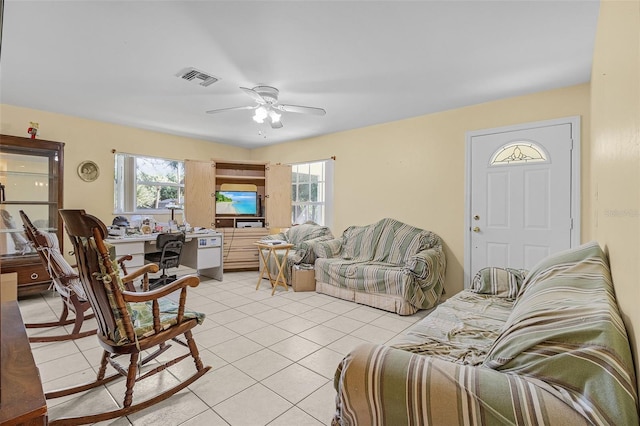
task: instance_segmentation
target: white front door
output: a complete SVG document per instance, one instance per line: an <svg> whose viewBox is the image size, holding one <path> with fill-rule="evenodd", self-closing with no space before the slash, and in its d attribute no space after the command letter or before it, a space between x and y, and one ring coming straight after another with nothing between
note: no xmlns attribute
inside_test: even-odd
<svg viewBox="0 0 640 426"><path fill-rule="evenodd" d="M576 240L574 228L578 194L571 190L573 186L580 187L574 180L573 168L577 167L573 151L576 123L566 120L562 122L550 122L521 126L513 130L501 129L483 132L474 132L468 139L469 160L468 181L468 236L467 240L469 260L465 262L467 283L482 267L491 266L530 269L539 261L551 254L571 247Z"/></svg>

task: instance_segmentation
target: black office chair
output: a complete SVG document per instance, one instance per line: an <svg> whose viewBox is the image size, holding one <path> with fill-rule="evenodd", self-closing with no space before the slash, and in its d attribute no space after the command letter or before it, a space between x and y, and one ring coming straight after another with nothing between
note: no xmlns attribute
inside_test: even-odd
<svg viewBox="0 0 640 426"><path fill-rule="evenodd" d="M150 283L149 288L154 289L172 282L176 280L176 275L167 276L166 269L171 268L177 268L180 264L182 249L185 239L185 233L162 233L157 235L156 244L158 251L144 254L146 263L156 263L162 270L162 275L158 278L148 280Z"/></svg>

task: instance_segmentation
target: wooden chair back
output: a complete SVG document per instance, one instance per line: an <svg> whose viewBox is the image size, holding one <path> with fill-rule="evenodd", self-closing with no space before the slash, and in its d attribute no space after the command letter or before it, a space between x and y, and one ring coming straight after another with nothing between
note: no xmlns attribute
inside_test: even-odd
<svg viewBox="0 0 640 426"><path fill-rule="evenodd" d="M84 297L84 291L76 273L72 266L66 261L59 248L59 243L57 239L57 235L53 233L44 233L35 227L24 211L20 210L19 212L24 228L25 234L35 249L43 264L47 269L58 292L64 297L69 297L69 291L73 290L83 301Z"/></svg>
<svg viewBox="0 0 640 426"><path fill-rule="evenodd" d="M25 322L25 327L31 329L44 329L57 328L74 324L71 333L66 332L55 334L40 334L36 332L29 337L29 342L49 342L70 340L97 334L95 329L81 331L85 319L93 318L93 313L87 313L90 309L90 303L86 300L84 288L75 269L66 260L60 251L56 234L41 231L37 229L26 214L21 209L20 214L23 223L25 234L41 260L43 265L47 270L52 280L53 285L62 299L63 307L58 320L42 322ZM68 319L69 312L75 313L75 318Z"/></svg>
<svg viewBox="0 0 640 426"><path fill-rule="evenodd" d="M123 319L127 318L124 322L127 333L127 338L131 341L135 341L135 336L122 294L117 268L113 264L104 241L108 234L107 229L103 222L82 210L59 210L63 218L65 228L75 251L78 273L83 283L87 299L91 304L98 326L98 334L104 338L112 336L117 327L113 303ZM114 300L111 302L109 292Z"/></svg>

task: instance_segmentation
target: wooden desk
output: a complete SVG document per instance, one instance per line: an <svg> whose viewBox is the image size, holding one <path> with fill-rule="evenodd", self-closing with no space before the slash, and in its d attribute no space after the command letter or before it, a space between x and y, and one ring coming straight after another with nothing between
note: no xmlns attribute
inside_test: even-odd
<svg viewBox="0 0 640 426"><path fill-rule="evenodd" d="M2 302L0 308L1 312L0 367L0 425L47 425L47 406L38 370L34 361L26 332L18 306L16 301Z"/></svg>
<svg viewBox="0 0 640 426"><path fill-rule="evenodd" d="M261 258L263 262L263 267L258 279L256 290L258 290L266 270L266 272L272 287L272 295L274 294L277 287L279 285L284 287L285 291L288 291L288 285L284 276L283 269L286 263L287 256L290 249L295 245L286 243L276 244L271 244L260 242L253 243L258 247ZM275 279L272 276L269 269L269 258L273 255L278 272ZM279 259L276 252L278 250L285 250L285 252L281 259ZM263 249L268 251L266 258L263 252Z"/></svg>

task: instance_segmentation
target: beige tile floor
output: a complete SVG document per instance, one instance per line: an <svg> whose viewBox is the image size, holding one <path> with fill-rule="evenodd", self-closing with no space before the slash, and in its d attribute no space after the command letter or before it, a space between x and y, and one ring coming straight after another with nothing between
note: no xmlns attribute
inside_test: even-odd
<svg viewBox="0 0 640 426"><path fill-rule="evenodd" d="M190 290L186 305L207 315L205 322L193 330L204 363L213 367L207 374L187 388L161 403L137 413L104 423L116 425L329 425L335 411L333 377L337 364L352 347L363 342L386 343L426 315L428 311L420 311L414 315L405 317L313 292L296 292L279 289L273 297L267 280L256 290L257 272L224 273L224 281L203 280L197 288ZM34 357L40 370L45 391L90 381L94 378L102 352L94 335L74 341L32 344ZM48 401L50 418L114 409L123 402L124 382L120 380L106 386L74 397L61 398ZM134 390L134 402L175 383L194 372L193 363L188 359L149 379L138 383ZM55 318L61 309L60 297L48 292L19 301L25 323ZM96 325L91 321L87 321L83 330ZM30 334L50 334L35 330L29 330ZM178 274L194 272L183 268Z"/></svg>

